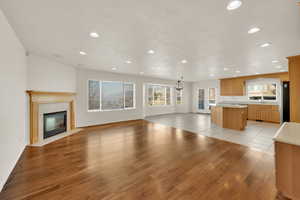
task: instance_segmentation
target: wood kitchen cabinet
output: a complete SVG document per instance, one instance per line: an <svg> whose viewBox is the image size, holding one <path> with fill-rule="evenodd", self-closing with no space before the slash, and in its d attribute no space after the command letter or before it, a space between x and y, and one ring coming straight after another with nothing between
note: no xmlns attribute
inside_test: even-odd
<svg viewBox="0 0 300 200"><path fill-rule="evenodd" d="M284 123L277 133L274 138L275 144L275 165L276 185L279 195L295 200L299 200L300 198L300 140L299 133L300 127L300 123Z"/></svg>
<svg viewBox="0 0 300 200"><path fill-rule="evenodd" d="M244 130L247 124L247 106L220 106L216 105L218 106L212 106L211 111L211 118L212 122L223 128L227 128L237 130Z"/></svg>
<svg viewBox="0 0 300 200"><path fill-rule="evenodd" d="M248 105L248 119L251 120L257 120L269 122L280 123L280 117L279 106L275 105L263 105L255 104L252 104Z"/></svg>
<svg viewBox="0 0 300 200"><path fill-rule="evenodd" d="M241 96L245 95L245 81L242 79L234 78L232 79L222 79L220 80L221 88L221 96Z"/></svg>
<svg viewBox="0 0 300 200"><path fill-rule="evenodd" d="M230 78L220 79L220 92L221 96L244 96L245 94L246 87L245 84L247 80L251 80L259 78L278 78L282 81L289 81L289 75L287 72L283 72L281 73L263 74L259 75L245 76L233 78ZM299 59L300 61L300 57L299 55Z"/></svg>

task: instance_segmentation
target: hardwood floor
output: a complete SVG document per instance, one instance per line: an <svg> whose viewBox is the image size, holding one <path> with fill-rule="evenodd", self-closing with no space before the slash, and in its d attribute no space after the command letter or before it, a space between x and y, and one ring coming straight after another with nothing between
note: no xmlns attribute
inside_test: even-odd
<svg viewBox="0 0 300 200"><path fill-rule="evenodd" d="M8 181L0 195L1 200L29 199L40 200L71 200L83 199L96 200L117 200L121 199L136 200L176 200L207 200L228 199L232 200L239 199L267 200L276 198L276 193L274 175L274 163L273 156L260 152L254 151L246 147L169 127L140 120L115 126L91 127L80 133L60 140L40 148L27 147Z"/></svg>

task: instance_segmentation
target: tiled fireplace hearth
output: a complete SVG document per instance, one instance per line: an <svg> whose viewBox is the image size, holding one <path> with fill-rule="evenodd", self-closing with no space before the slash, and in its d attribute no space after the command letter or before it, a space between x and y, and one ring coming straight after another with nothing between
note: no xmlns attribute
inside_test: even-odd
<svg viewBox="0 0 300 200"><path fill-rule="evenodd" d="M34 146L42 146L49 143L67 136L80 131L80 129L75 129L75 110L74 106L75 98L75 93L57 92L26 91L29 95L30 101L30 144Z"/></svg>

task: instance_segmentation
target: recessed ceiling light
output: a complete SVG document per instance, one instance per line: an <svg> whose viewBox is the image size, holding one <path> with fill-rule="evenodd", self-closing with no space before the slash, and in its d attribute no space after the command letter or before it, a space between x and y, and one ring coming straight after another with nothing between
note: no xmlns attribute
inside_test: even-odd
<svg viewBox="0 0 300 200"><path fill-rule="evenodd" d="M249 34L253 34L259 32L260 30L260 28L256 27L254 27L249 30L248 31Z"/></svg>
<svg viewBox="0 0 300 200"><path fill-rule="evenodd" d="M224 70L224 71L228 71L229 69L225 67Z"/></svg>
<svg viewBox="0 0 300 200"><path fill-rule="evenodd" d="M240 73L240 71L238 70L236 70L236 73Z"/></svg>
<svg viewBox="0 0 300 200"><path fill-rule="evenodd" d="M181 63L186 64L187 63L187 59L186 61L185 59L181 61Z"/></svg>
<svg viewBox="0 0 300 200"><path fill-rule="evenodd" d="M100 35L96 32L91 32L90 35L90 37L94 38L98 38L99 36Z"/></svg>
<svg viewBox="0 0 300 200"><path fill-rule="evenodd" d="M156 52L153 50L148 50L148 54L154 54Z"/></svg>
<svg viewBox="0 0 300 200"><path fill-rule="evenodd" d="M140 72L141 75L145 74L143 73L145 72Z"/></svg>
<svg viewBox="0 0 300 200"><path fill-rule="evenodd" d="M265 44L261 44L260 47L267 47L271 45L270 43L263 43Z"/></svg>
<svg viewBox="0 0 300 200"><path fill-rule="evenodd" d="M240 0L231 0L228 4L227 6L227 10L234 10L238 8L242 5L242 1Z"/></svg>
<svg viewBox="0 0 300 200"><path fill-rule="evenodd" d="M131 64L133 62L129 60L126 61L127 64Z"/></svg>
<svg viewBox="0 0 300 200"><path fill-rule="evenodd" d="M279 63L279 61L277 60L272 60L272 63Z"/></svg>
<svg viewBox="0 0 300 200"><path fill-rule="evenodd" d="M281 69L283 67L279 65L275 67L278 69Z"/></svg>
<svg viewBox="0 0 300 200"><path fill-rule="evenodd" d="M115 67L113 67L112 70L114 70L114 71L118 69Z"/></svg>
<svg viewBox="0 0 300 200"><path fill-rule="evenodd" d="M87 53L83 51L80 51L79 54L83 55L87 55Z"/></svg>

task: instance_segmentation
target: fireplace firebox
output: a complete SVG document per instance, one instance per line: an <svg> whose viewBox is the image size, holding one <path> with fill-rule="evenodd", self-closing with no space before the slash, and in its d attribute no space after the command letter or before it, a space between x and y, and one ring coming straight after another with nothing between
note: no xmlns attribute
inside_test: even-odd
<svg viewBox="0 0 300 200"><path fill-rule="evenodd" d="M45 139L53 136L67 131L67 111L60 111L62 112L46 113L45 113L43 117L44 125L44 131L43 138Z"/></svg>

